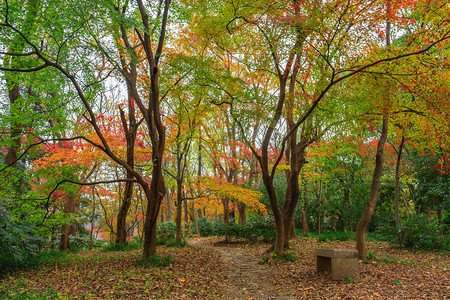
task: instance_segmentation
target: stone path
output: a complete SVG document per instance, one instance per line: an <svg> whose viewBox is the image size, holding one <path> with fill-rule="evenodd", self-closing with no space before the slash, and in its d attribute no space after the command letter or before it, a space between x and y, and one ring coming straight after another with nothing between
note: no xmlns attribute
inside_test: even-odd
<svg viewBox="0 0 450 300"><path fill-rule="evenodd" d="M281 300L296 299L296 297L289 295L275 286L270 281L270 276L274 276L273 270L266 266L257 263L262 260L257 257L249 250L237 247L224 247L207 245L201 244L199 239L192 239L187 243L192 246L212 249L220 254L224 266L223 270L226 280L227 289L219 299L274 299Z"/></svg>

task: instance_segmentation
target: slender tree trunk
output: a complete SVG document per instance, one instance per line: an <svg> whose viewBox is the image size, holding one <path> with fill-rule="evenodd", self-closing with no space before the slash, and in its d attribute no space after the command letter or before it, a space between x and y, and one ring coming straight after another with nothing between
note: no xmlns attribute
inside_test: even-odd
<svg viewBox="0 0 450 300"><path fill-rule="evenodd" d="M176 240L177 242L181 242L182 238L182 213L183 205L182 190L182 186L177 184L177 193L176 212Z"/></svg>
<svg viewBox="0 0 450 300"><path fill-rule="evenodd" d="M303 233L308 233L310 232L309 227L307 220L307 208L306 210L307 204L307 197L306 190L307 192L306 185L306 180L303 175L302 178L303 183L302 200L302 205L301 209L302 219L302 229Z"/></svg>
<svg viewBox="0 0 450 300"><path fill-rule="evenodd" d="M365 259L367 252L365 239L365 235L368 228L368 225L375 209L378 193L382 171L383 162L384 156L384 145L387 139L388 129L388 121L389 117L387 113L383 115L382 130L380 138L378 143L376 157L375 167L373 175L369 198L368 202L366 202L365 208L363 213L356 227L356 248L358 251L358 255L360 259Z"/></svg>
<svg viewBox="0 0 450 300"><path fill-rule="evenodd" d="M319 190L318 193L318 200L319 204L318 213L318 241L322 240L321 239L322 225L322 211L321 213L322 207L322 173L320 176Z"/></svg>
<svg viewBox="0 0 450 300"><path fill-rule="evenodd" d="M166 193L167 211L167 221L170 222L172 221L172 205L171 194L167 186L166 188Z"/></svg>
<svg viewBox="0 0 450 300"><path fill-rule="evenodd" d="M91 225L90 239L90 243L89 250L92 250L93 246L93 241L94 227L95 215L96 209L95 196L93 192L92 198L93 202L92 203L92 212L90 221Z"/></svg>
<svg viewBox="0 0 450 300"><path fill-rule="evenodd" d="M197 220L195 207L195 203L196 202L192 201L192 217L195 228L195 231L198 236L199 234L198 224Z"/></svg>
<svg viewBox="0 0 450 300"><path fill-rule="evenodd" d="M189 213L187 200L184 200L183 203L185 215L184 213L184 223L185 233L189 227Z"/></svg>
<svg viewBox="0 0 450 300"><path fill-rule="evenodd" d="M400 194L399 192L400 188L399 184L400 174L400 170L402 155L403 146L405 140L403 135L402 137L398 151L397 156L396 168L395 173L395 218L396 226L398 229L400 225L399 206L399 202Z"/></svg>

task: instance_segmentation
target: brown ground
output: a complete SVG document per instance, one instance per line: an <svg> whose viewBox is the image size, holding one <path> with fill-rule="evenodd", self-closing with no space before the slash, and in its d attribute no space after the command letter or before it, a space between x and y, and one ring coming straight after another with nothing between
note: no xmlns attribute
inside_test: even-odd
<svg viewBox="0 0 450 300"><path fill-rule="evenodd" d="M353 242L332 242L317 244L311 238L301 238L293 242L291 253L298 259L294 262L274 260L267 252L269 244L223 244L219 238L197 238L189 240L190 247L180 248L157 248L161 256L170 255L174 262L168 267L141 266L136 264L140 257L140 251L118 252L110 252L92 251L71 255L67 261L57 262L53 265L30 271L23 271L0 281L0 299L7 299L263 299L450 299L450 252L441 253L396 249L385 243L369 242L368 247L373 260L366 263L360 262L361 277L355 282L338 282L330 280L328 274L315 274L314 249L318 247L354 248Z"/></svg>

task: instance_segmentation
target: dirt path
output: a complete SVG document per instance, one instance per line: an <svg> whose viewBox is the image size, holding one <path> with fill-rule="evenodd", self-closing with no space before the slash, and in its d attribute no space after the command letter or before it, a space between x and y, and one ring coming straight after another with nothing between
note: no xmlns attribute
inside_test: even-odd
<svg viewBox="0 0 450 300"><path fill-rule="evenodd" d="M219 253L224 266L223 272L224 274L226 290L219 299L275 299L279 300L296 299L296 297L288 295L289 293L272 284L270 280L270 276L276 276L274 270L264 265L257 264L262 259L254 254L254 252L243 248L208 245L202 244L200 239L192 239L188 241L189 246L211 249Z"/></svg>

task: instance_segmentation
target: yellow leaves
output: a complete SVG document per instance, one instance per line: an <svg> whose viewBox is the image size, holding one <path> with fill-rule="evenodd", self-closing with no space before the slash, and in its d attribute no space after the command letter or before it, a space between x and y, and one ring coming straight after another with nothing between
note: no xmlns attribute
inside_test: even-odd
<svg viewBox="0 0 450 300"><path fill-rule="evenodd" d="M217 203L217 199L226 198L231 199L229 200L240 202L246 205L252 210L263 213L266 213L267 211L266 207L259 200L261 196L260 192L247 189L237 186L225 181L214 177L205 176L201 178L200 183L198 187L203 189L212 197L208 197L209 204L215 204L220 206L220 203Z"/></svg>

